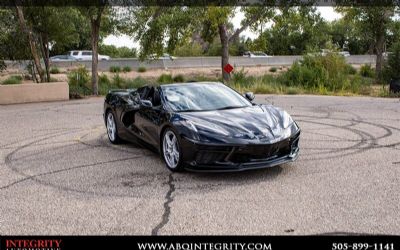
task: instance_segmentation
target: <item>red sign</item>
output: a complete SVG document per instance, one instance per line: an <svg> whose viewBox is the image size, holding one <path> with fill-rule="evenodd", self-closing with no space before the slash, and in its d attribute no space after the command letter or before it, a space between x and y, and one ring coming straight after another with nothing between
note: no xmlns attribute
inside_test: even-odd
<svg viewBox="0 0 400 250"><path fill-rule="evenodd" d="M228 63L228 64L225 65L223 69L227 74L228 72L228 74L232 72L234 68L233 67L233 66Z"/></svg>

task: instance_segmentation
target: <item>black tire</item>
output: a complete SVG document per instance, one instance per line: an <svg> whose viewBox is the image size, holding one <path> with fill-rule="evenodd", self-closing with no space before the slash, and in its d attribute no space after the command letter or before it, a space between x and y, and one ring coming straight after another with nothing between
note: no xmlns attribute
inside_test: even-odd
<svg viewBox="0 0 400 250"><path fill-rule="evenodd" d="M166 128L161 138L160 148L161 156L168 169L173 172L179 172L183 171L184 168L182 160L182 149L180 141L180 139L175 132L175 131L170 128ZM175 145L169 144L165 144L168 139L166 137L170 138L170 142L172 140L174 144ZM172 137L176 137L174 142L172 138Z"/></svg>
<svg viewBox="0 0 400 250"><path fill-rule="evenodd" d="M117 130L116 120L114 115L112 111L108 111L106 114L106 118L105 119L107 135L109 139L112 144L118 144L122 141L118 134L118 128ZM113 124L114 127L112 128L109 126Z"/></svg>

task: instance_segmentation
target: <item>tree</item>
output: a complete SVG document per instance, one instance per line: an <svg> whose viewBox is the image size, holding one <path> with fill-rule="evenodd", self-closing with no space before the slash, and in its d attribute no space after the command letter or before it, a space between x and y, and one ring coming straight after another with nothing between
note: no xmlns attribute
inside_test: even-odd
<svg viewBox="0 0 400 250"><path fill-rule="evenodd" d="M341 7L336 9L343 14L346 21L352 21L355 23L356 27L360 33L365 35L370 42L370 46L376 54L376 77L380 79L383 65L383 53L385 48L385 44L387 40L388 31L391 26L396 9L395 5L391 6L378 6L370 7L372 6L364 7Z"/></svg>
<svg viewBox="0 0 400 250"><path fill-rule="evenodd" d="M318 50L324 47L327 42L330 38L326 31L328 27L327 24L316 10L316 8L311 6L297 6L293 7L283 7L279 9L279 13L272 18L273 23L270 28L265 29L263 33L256 39L252 43L252 49L258 48L259 50L266 45L263 50L269 54L282 55L296 55L303 54L310 49Z"/></svg>
<svg viewBox="0 0 400 250"><path fill-rule="evenodd" d="M96 6L82 7L79 8L80 12L88 19L90 24L91 38L92 60L92 71L91 80L92 90L94 95L98 95L98 57L99 43L101 36L115 33L115 29L118 27L116 23L118 15L118 9L114 9L107 5L108 0L103 0L102 3Z"/></svg>
<svg viewBox="0 0 400 250"><path fill-rule="evenodd" d="M221 64L223 79L227 83L230 79L230 74L224 71L223 69L229 62L229 47L235 40L239 39L239 35L245 30L251 26L256 24L258 21L262 20L264 21L271 17L274 13L273 9L266 7L241 7L241 11L245 13L245 17L241 23L241 27L237 29L232 33L229 33L228 28L229 19L233 17L235 14L236 9L232 7L215 7L209 6L206 11L207 15L206 16L209 23L208 25L211 30L210 34L213 33L212 29L217 29L222 47L221 52Z"/></svg>
<svg viewBox="0 0 400 250"><path fill-rule="evenodd" d="M5 60L21 60L30 59L31 55L27 40L27 36L23 33L19 24L15 9L16 8L4 8L0 9L0 59Z"/></svg>
<svg viewBox="0 0 400 250"><path fill-rule="evenodd" d="M221 7L205 6L207 7L181 7L183 6L167 7L162 6L156 7L146 7L135 8L132 12L131 23L126 25L129 34L133 34L136 40L140 41L141 49L141 59L152 53L162 54L165 47L168 52L172 52L177 45L187 42L193 33L199 32L202 38L209 43L212 43L216 35L218 36L221 44L221 67L223 79L228 82L230 77L222 68L229 63L229 46L234 42L239 40L239 35L258 20L267 19L272 13L270 8L264 7L242 7L241 10L245 13L245 17L239 29L229 31L230 19L234 17L236 8L227 6Z"/></svg>
<svg viewBox="0 0 400 250"><path fill-rule="evenodd" d="M100 35L100 27L103 13L105 10L105 6L92 6L90 7L82 7L81 10L82 14L86 16L89 20L91 29L91 38L92 60L92 74L91 78L92 90L94 95L98 95L98 72L97 74L98 68L98 46Z"/></svg>
<svg viewBox="0 0 400 250"><path fill-rule="evenodd" d="M44 72L41 65L39 51L39 47L37 39L34 34L31 26L27 24L24 14L23 9L23 7L17 5L16 8L18 19L21 29L26 35L27 36L31 52L36 69L38 72L40 80L40 82L44 82L45 81Z"/></svg>
<svg viewBox="0 0 400 250"><path fill-rule="evenodd" d="M33 59L34 71L38 73L41 82L50 80L49 63L49 58L50 54L57 52L61 54L67 51L62 48L75 48L80 42L80 37L85 36L89 36L85 32L81 34L83 27L85 27L85 20L77 9L71 7L31 6L17 6L13 8L5 8L0 11L1 34L0 53L0 57L12 60L20 60ZM41 62L44 62L44 70L42 67ZM37 79L34 73L32 78Z"/></svg>

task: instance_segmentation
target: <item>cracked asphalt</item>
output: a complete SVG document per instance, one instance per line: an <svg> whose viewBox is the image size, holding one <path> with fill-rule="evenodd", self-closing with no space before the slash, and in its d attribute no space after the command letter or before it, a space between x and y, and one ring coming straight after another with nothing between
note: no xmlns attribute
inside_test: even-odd
<svg viewBox="0 0 400 250"><path fill-rule="evenodd" d="M0 106L0 235L15 234L119 235L182 234L222 234L291 235L348 233L353 234L400 234L400 100L363 97L293 96L258 95L256 99L258 103L272 103L286 109L302 128L300 157L296 162L262 170L225 174L205 173L170 173L157 154L133 144L111 145L108 141L102 118L103 98L92 98L73 101Z"/></svg>

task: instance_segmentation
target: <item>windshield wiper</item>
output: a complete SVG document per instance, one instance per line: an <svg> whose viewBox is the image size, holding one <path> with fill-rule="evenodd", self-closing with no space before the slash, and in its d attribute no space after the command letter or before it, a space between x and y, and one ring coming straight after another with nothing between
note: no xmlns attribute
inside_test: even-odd
<svg viewBox="0 0 400 250"><path fill-rule="evenodd" d="M175 112L200 112L205 111L209 111L211 110L207 110L195 109L188 109L184 110L179 110Z"/></svg>
<svg viewBox="0 0 400 250"><path fill-rule="evenodd" d="M243 108L248 106L227 106L225 107L224 107L216 109L193 109L179 110L175 112L203 112L207 111L222 110L230 109Z"/></svg>
<svg viewBox="0 0 400 250"><path fill-rule="evenodd" d="M215 110L223 110L230 109L243 108L248 106L225 106L227 107L223 107Z"/></svg>

